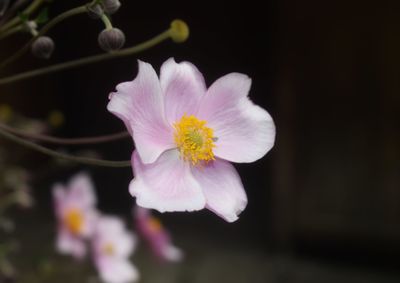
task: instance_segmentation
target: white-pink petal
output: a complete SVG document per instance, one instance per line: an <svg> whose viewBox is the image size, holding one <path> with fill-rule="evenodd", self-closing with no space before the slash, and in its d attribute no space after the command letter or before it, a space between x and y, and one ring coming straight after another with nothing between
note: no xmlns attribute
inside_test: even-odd
<svg viewBox="0 0 400 283"><path fill-rule="evenodd" d="M121 119L125 124L132 135L137 149L144 163L151 163L155 161L162 152L174 146L172 130L164 118L164 103L159 80L155 71L150 64L139 61L139 69L137 77L132 81L121 84L117 86L117 92L110 95L110 100L107 109Z"/></svg>
<svg viewBox="0 0 400 283"><path fill-rule="evenodd" d="M205 198L200 186L193 176L191 172L189 163L183 161L179 156L179 152L175 149L164 152L157 161L151 164L144 164L135 150L132 156L132 162L135 177L130 184L129 189L131 194L137 198L137 204L143 207L155 209L161 212L170 211L193 211L205 208Z"/></svg>
<svg viewBox="0 0 400 283"><path fill-rule="evenodd" d="M244 163L256 161L262 157L273 147L275 139L275 125L270 115L265 110L251 102L247 96L250 89L251 81L246 75L236 73L232 73L218 79L209 89L207 93L204 97L198 113L199 118L207 121L207 126L214 130L214 136L218 139L215 143L214 154L223 159L233 162Z"/></svg>
<svg viewBox="0 0 400 283"><path fill-rule="evenodd" d="M84 240L78 237L75 237L70 233L61 227L58 233L56 244L56 248L61 254L70 255L74 256L77 259L82 259L86 254L86 246Z"/></svg>
<svg viewBox="0 0 400 283"><path fill-rule="evenodd" d="M174 59L172 57L161 66L160 77L161 88L164 95L165 110L166 118L171 125L177 121L179 121L184 114L188 115L192 115L196 114L201 98L206 94L206 87L203 76L193 64L186 62L176 63Z"/></svg>
<svg viewBox="0 0 400 283"><path fill-rule="evenodd" d="M95 240L93 244L97 253L101 257L111 257L128 258L132 253L136 245L136 237L132 233L128 232L123 222L120 218L113 216L106 216L102 215L97 222L96 229ZM104 251L104 246L111 245L113 250L112 255L103 255Z"/></svg>
<svg viewBox="0 0 400 283"><path fill-rule="evenodd" d="M133 264L127 259L123 258L116 258L118 259L110 258L100 258L96 263L98 269L100 274L101 279L106 283L128 283L137 281L139 278L139 274L137 270Z"/></svg>
<svg viewBox="0 0 400 283"><path fill-rule="evenodd" d="M193 174L194 176L201 186L205 195L207 204L206 207L229 222L232 222L238 219L238 215L244 210L247 204L247 197L240 178L235 168L227 161L217 159L202 168L193 168Z"/></svg>
<svg viewBox="0 0 400 283"><path fill-rule="evenodd" d="M96 196L94 190L94 185L92 181L89 176L85 173L79 173L70 180L68 185L69 191L68 196L69 194L70 201L80 205L82 207L91 208L95 206L97 201Z"/></svg>

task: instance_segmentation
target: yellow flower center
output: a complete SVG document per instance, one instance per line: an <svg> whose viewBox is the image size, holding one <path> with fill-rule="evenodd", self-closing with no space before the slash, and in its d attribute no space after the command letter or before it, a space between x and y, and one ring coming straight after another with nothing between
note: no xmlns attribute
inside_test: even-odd
<svg viewBox="0 0 400 283"><path fill-rule="evenodd" d="M75 209L72 209L67 212L67 213L64 220L66 226L69 230L72 233L76 235L80 233L82 229L83 223L83 218L82 214L79 210Z"/></svg>
<svg viewBox="0 0 400 283"><path fill-rule="evenodd" d="M152 232L157 232L161 231L162 227L162 225L160 221L156 218L154 217L150 217L148 221L148 223L150 230L154 231Z"/></svg>
<svg viewBox="0 0 400 283"><path fill-rule="evenodd" d="M111 256L113 255L115 251L114 246L110 243L106 243L108 244L104 245L103 250L104 254L109 255L107 256Z"/></svg>
<svg viewBox="0 0 400 283"><path fill-rule="evenodd" d="M179 150L182 157L185 161L190 161L193 165L197 165L201 161L208 162L215 159L213 152L213 148L215 147L214 141L213 130L206 126L207 121L201 120L192 115L190 116L183 115L180 121L174 124L175 131L174 136L175 142Z"/></svg>

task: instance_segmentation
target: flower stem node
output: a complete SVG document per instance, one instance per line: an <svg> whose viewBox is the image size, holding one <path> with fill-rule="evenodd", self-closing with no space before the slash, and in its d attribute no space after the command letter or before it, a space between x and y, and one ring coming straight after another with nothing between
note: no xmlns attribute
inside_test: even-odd
<svg viewBox="0 0 400 283"><path fill-rule="evenodd" d="M54 50L55 46L54 42L50 37L46 36L39 36L33 43L31 47L31 50L34 55L35 56L39 58L45 59L49 59L51 56Z"/></svg>
<svg viewBox="0 0 400 283"><path fill-rule="evenodd" d="M121 5L121 4L119 0L104 0L102 1L104 12L107 13L109 15L113 14L118 11Z"/></svg>
<svg viewBox="0 0 400 283"><path fill-rule="evenodd" d="M125 36L123 32L119 29L115 28L110 28L112 29L106 29L101 32L98 37L98 42L100 47L105 51L109 52L118 50L122 48L125 42Z"/></svg>
<svg viewBox="0 0 400 283"><path fill-rule="evenodd" d="M93 19L97 19L101 17L101 16L104 12L101 6L102 5L96 4L92 5L88 5L87 8L87 12L89 17Z"/></svg>
<svg viewBox="0 0 400 283"><path fill-rule="evenodd" d="M182 43L186 41L189 36L190 32L188 25L183 21L179 19L177 19L171 22L170 32L170 35L173 41L177 43Z"/></svg>

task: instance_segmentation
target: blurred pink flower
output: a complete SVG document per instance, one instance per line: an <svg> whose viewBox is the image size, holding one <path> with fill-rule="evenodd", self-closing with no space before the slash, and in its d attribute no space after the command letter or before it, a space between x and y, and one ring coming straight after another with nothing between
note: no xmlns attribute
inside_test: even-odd
<svg viewBox="0 0 400 283"><path fill-rule="evenodd" d="M132 162L135 178L130 184L130 193L137 198L137 204L143 207L156 209L161 212L170 211L193 211L207 208L230 222L235 221L247 205L247 197L238 173L229 162L253 162L261 158L272 148L275 138L275 127L271 116L262 108L253 104L248 97L252 79L243 74L231 73L220 78L207 89L203 76L194 65L188 62L176 63L173 59L169 59L161 66L160 79L151 65L140 61L138 75L133 81L121 83L116 88L116 92L110 94L110 100L107 109L122 120L133 137L136 148L132 155Z"/></svg>
<svg viewBox="0 0 400 283"><path fill-rule="evenodd" d="M94 187L92 182L88 175L81 173L74 176L70 181L66 187L60 184L55 184L52 189L55 208L55 212L58 222L58 233L56 245L59 252L65 254L69 254L79 259L86 255L86 249L85 240L92 236L95 226L97 216L97 212L95 207L96 203L96 197L94 191Z"/></svg>
<svg viewBox="0 0 400 283"><path fill-rule="evenodd" d="M92 243L94 256L94 261L102 280L107 283L125 283L135 281L137 280L139 276L137 270L129 260L129 258L133 251L136 245L136 240L135 236L127 231L121 219L110 216L101 216L98 220L96 226L96 231L94 235Z"/></svg>
<svg viewBox="0 0 400 283"><path fill-rule="evenodd" d="M161 223L156 217L152 216L150 210L139 206L135 206L134 211L135 226L138 232L147 242L156 257L162 261L166 261L175 262L179 261L183 258L183 254L181 250L173 245L172 245L170 236Z"/></svg>

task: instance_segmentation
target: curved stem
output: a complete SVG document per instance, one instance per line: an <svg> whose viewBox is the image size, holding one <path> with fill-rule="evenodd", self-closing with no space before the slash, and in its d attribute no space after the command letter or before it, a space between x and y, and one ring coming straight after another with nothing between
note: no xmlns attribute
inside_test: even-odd
<svg viewBox="0 0 400 283"><path fill-rule="evenodd" d="M92 137L72 138L62 138L45 135L39 134L30 133L22 130L16 129L7 125L0 123L0 128L8 132L18 136L30 139L37 141L50 143L62 145L75 145L92 144L109 142L119 140L130 136L130 134L125 131L113 134L108 135L104 135Z"/></svg>
<svg viewBox="0 0 400 283"><path fill-rule="evenodd" d="M63 159L71 161L88 165L102 166L107 167L130 167L132 162L128 161L114 161L106 160L81 157L71 155L58 152L36 144L14 135L0 128L0 136L23 146L39 152L56 158Z"/></svg>
<svg viewBox="0 0 400 283"><path fill-rule="evenodd" d="M112 29L113 27L111 22L108 16L104 13L101 16L101 20L102 20L104 24L106 29Z"/></svg>
<svg viewBox="0 0 400 283"><path fill-rule="evenodd" d="M43 3L46 0L36 0L32 2L32 4L27 7L22 13L23 14L29 15L36 11ZM4 25L0 30L0 32L2 32L6 30L15 26L21 22L21 20L19 16L17 16L5 24Z"/></svg>
<svg viewBox="0 0 400 283"><path fill-rule="evenodd" d="M60 14L47 23L40 31L38 34L29 41L20 49L13 55L4 61L0 63L0 69L4 68L4 67L17 59L22 56L25 52L29 50L31 45L36 39L38 37L44 34L54 26L60 22L70 17L80 14L85 13L87 9L85 5L71 9L61 14Z"/></svg>
<svg viewBox="0 0 400 283"><path fill-rule="evenodd" d="M9 29L3 33L0 33L0 40L4 39L9 36L13 34L23 30L22 26L20 25L14 27Z"/></svg>
<svg viewBox="0 0 400 283"><path fill-rule="evenodd" d="M55 72L80 66L98 62L131 55L147 49L152 47L169 38L170 38L170 28L162 33L156 36L149 40L135 46L123 49L110 53L102 54L91 56L76 60L54 65L47 67L30 71L7 77L0 79L0 85L11 83L25 79L30 78L37 76Z"/></svg>

